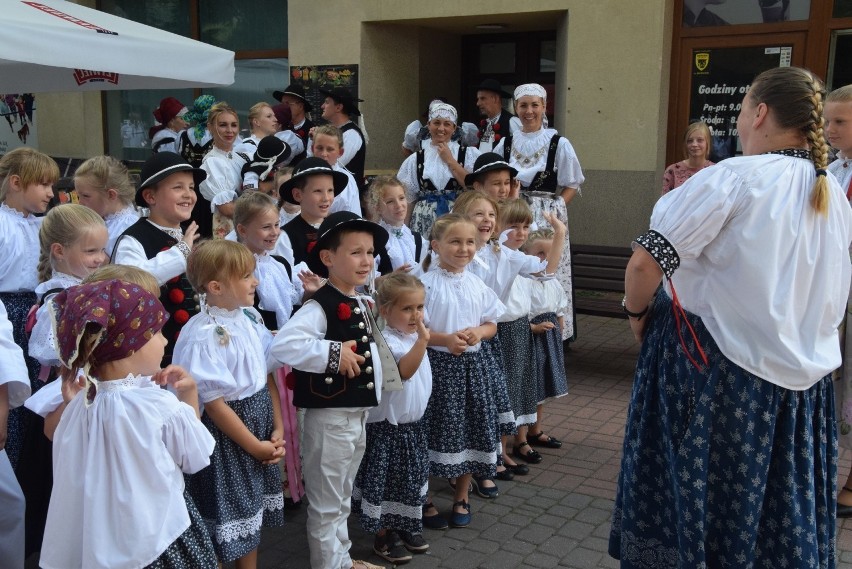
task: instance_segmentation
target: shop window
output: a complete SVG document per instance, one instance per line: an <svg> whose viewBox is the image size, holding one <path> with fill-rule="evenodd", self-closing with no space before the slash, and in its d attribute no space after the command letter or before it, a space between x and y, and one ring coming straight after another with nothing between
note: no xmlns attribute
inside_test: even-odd
<svg viewBox="0 0 852 569"><path fill-rule="evenodd" d="M830 46L829 65L827 80L829 88L834 89L846 85L852 84L852 68L849 64L852 59L852 30L841 30L833 32Z"/></svg>
<svg viewBox="0 0 852 569"><path fill-rule="evenodd" d="M852 17L852 0L834 0L833 14L832 14L834 18L847 18Z"/></svg>
<svg viewBox="0 0 852 569"><path fill-rule="evenodd" d="M283 0L252 0L250 9L236 10L233 0L199 0L199 15L200 41L238 52L247 51L287 49L287 2Z"/></svg>

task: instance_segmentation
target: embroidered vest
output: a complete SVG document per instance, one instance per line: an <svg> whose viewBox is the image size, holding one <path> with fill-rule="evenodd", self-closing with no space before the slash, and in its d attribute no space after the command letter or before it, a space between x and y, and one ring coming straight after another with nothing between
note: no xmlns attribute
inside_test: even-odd
<svg viewBox="0 0 852 569"><path fill-rule="evenodd" d="M423 177L425 162L425 151L422 149L417 152L416 165L416 173L420 192L428 194L443 191L461 192L465 189L455 178L451 176L445 187L440 189L435 187L432 181ZM464 166L467 147L460 144L457 155L457 161Z"/></svg>
<svg viewBox="0 0 852 569"><path fill-rule="evenodd" d="M500 135L501 138L505 138L511 135L511 126L510 121L515 115L507 111L503 110L497 120L495 124L499 125L499 129L495 129L494 133ZM480 140L486 131L488 119L484 119L480 122L478 130ZM499 140L492 140L493 145L495 148Z"/></svg>
<svg viewBox="0 0 852 569"><path fill-rule="evenodd" d="M528 191L549 192L554 193L558 190L556 172L554 166L560 135L556 134L551 138L549 145L545 170L537 172L529 186L523 189ZM512 135L508 135L505 139L503 157L506 162L511 164Z"/></svg>
<svg viewBox="0 0 852 569"><path fill-rule="evenodd" d="M311 298L320 304L326 317L327 327L325 339L340 342L330 351L326 373L311 373L294 369L296 379L293 400L294 406L305 408L367 407L379 404L374 383L373 358L369 353L372 336L367 319L361 310L356 300L342 294L333 287L327 285L322 287ZM355 353L366 358L359 375L351 379L335 372L338 368L342 343L351 340L356 340Z"/></svg>

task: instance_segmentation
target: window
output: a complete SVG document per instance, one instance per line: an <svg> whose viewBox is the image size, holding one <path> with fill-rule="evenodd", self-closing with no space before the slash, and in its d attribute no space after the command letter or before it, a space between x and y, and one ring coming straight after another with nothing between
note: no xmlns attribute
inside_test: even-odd
<svg viewBox="0 0 852 569"><path fill-rule="evenodd" d="M213 94L217 99L226 101L238 111L241 127L246 129L248 108L260 101L274 102L271 92L285 88L289 81L289 67L287 45L288 6L286 0L257 0L251 4L251 10L236 8L233 2L217 0L100 0L99 9L109 13L227 49L235 51L235 83L229 87L203 89L116 91L104 92L107 152L112 156L131 161L144 161L151 153L148 131L154 124L153 111L164 97L174 96L189 108L197 96L203 93ZM180 65L179 60L169 64Z"/></svg>

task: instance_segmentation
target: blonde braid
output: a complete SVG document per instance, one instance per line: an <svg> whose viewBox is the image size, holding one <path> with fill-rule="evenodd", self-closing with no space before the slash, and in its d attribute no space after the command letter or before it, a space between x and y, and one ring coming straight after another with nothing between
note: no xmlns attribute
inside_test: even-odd
<svg viewBox="0 0 852 569"><path fill-rule="evenodd" d="M53 270L51 260L50 248L41 247L38 265L37 267L38 273L38 279L40 283L45 282L51 278Z"/></svg>
<svg viewBox="0 0 852 569"><path fill-rule="evenodd" d="M819 213L825 215L828 210L828 183L824 170L828 164L829 149L824 136L823 95L821 82L812 76L811 84L812 92L811 98L812 106L810 128L808 129L807 136L811 149L811 154L814 164L818 171L811 196L811 205Z"/></svg>

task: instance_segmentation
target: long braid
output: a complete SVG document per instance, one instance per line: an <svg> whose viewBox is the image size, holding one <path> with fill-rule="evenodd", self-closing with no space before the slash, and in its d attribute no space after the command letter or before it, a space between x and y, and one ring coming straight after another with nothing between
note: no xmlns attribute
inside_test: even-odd
<svg viewBox="0 0 852 569"><path fill-rule="evenodd" d="M812 159L818 171L824 171L828 163L829 149L825 141L824 132L823 101L822 85L817 79L812 77L811 84L812 92L811 99L813 107L810 126L807 135L811 150ZM818 173L811 195L811 205L819 213L825 215L828 210L829 185L824 173Z"/></svg>

